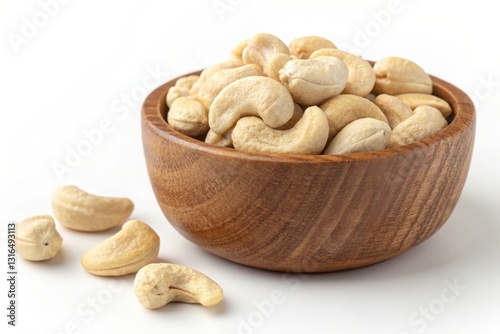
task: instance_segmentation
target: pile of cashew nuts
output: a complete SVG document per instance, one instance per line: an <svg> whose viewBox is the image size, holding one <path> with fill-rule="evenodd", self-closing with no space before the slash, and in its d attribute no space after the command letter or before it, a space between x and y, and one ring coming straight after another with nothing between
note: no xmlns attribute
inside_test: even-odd
<svg viewBox="0 0 500 334"><path fill-rule="evenodd" d="M169 108L167 120L170 126L183 134L201 139L210 144L252 152L291 154L342 154L380 150L419 141L440 131L448 125L447 118L452 115L452 109L446 101L432 94L432 81L428 74L417 64L407 59L396 57L383 58L372 65L361 57L338 49L333 42L318 36L308 36L295 39L288 46L275 35L260 33L238 44L232 52L231 60L207 67L199 75L191 75L179 78L167 93L166 102Z"/></svg>

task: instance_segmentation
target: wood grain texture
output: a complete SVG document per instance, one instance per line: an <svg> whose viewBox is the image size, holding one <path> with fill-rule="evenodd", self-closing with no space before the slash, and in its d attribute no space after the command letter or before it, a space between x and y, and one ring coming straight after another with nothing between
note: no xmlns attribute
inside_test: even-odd
<svg viewBox="0 0 500 334"><path fill-rule="evenodd" d="M333 156L291 156L242 152L233 149L213 146L175 131L165 122L167 110L165 96L175 79L159 87L148 96L142 109L142 136L147 169L156 198L166 218L182 235L209 252L238 263L264 269L298 272L327 272L365 266L397 256L427 239L445 223L458 201L467 176L472 154L475 130L475 111L471 100L463 91L433 76L434 94L449 102L455 112L450 125L436 135L419 142L381 151Z"/></svg>

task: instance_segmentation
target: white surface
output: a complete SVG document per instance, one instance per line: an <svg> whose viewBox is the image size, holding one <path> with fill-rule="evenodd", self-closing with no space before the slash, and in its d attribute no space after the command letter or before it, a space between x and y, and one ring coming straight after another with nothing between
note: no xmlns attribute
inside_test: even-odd
<svg viewBox="0 0 500 334"><path fill-rule="evenodd" d="M67 1L44 23L39 1L0 1L1 40L0 73L1 199L0 203L2 278L6 273L6 224L33 214L50 213L50 195L60 184L76 184L92 193L131 197L137 206L132 217L149 223L162 237L160 256L163 260L188 265L210 275L226 292L222 304L210 309L195 305L173 304L155 312L144 309L136 300L132 290L133 277L114 279L96 277L86 273L78 262L85 251L114 232L83 234L58 227L64 239L63 252L48 263L31 263L18 258L17 328L6 325L7 281L0 283L2 328L8 328L8 333L385 333L500 333L500 210L499 145L498 132L500 97L500 26L497 10L487 1L460 2L414 1L265 1L261 0L149 1L132 0L94 1ZM271 32L288 42L298 36L316 34L330 38L340 46L372 60L392 55L413 59L428 72L456 84L475 99L478 118L475 150L467 184L452 216L439 232L416 248L392 260L363 269L318 275L288 275L243 267L207 254L179 235L165 220L154 198L145 169L140 132L140 103L146 90L169 79L225 59L234 45L258 32ZM57 162L64 164L69 152L84 144L85 133L99 128L103 121L107 133L88 149L90 154L73 163L73 169L58 176L52 166ZM16 48L8 40L35 17L45 25ZM399 3L389 16L379 14ZM217 12L214 5L226 6ZM361 31L372 34L363 38ZM152 79L150 72L160 72Z"/></svg>

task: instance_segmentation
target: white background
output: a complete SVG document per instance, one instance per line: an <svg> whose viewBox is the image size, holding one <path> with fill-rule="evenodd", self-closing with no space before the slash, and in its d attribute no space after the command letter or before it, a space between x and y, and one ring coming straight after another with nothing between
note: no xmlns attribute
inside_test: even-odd
<svg viewBox="0 0 500 334"><path fill-rule="evenodd" d="M7 326L7 281L0 283L1 326L11 333L386 333L500 333L500 193L498 128L500 99L500 21L491 1L462 2L365 0L349 1L178 0L174 1L115 0L101 1L61 0L58 7L50 6L51 16L43 14L42 4L50 0L1 0L0 5L0 148L0 201L2 278L6 276L6 224L35 214L51 213L50 197L56 186L73 183L92 193L130 197L137 206L131 218L145 221L161 235L160 260L188 265L207 274L220 284L226 293L222 303L213 308L176 303L155 311L146 310L137 302L132 290L133 276L114 279L91 276L79 264L82 254L117 230L93 234L77 233L57 225L64 240L62 253L46 263L32 263L18 258L17 328ZM430 73L456 84L474 99L477 109L477 130L474 157L467 182L454 213L442 229L418 247L390 261L365 268L335 273L296 276L239 266L206 253L179 235L165 220L156 202L145 170L140 133L140 107L145 91L170 79L226 59L231 49L240 41L260 32L274 33L287 43L295 37L313 34L328 37L340 47L374 60L387 56L401 56L414 60ZM90 148L88 153L66 170L55 172L54 165L66 163L67 156L87 139L85 134L96 130L103 121L111 124L109 130ZM29 21L40 26L29 30Z"/></svg>

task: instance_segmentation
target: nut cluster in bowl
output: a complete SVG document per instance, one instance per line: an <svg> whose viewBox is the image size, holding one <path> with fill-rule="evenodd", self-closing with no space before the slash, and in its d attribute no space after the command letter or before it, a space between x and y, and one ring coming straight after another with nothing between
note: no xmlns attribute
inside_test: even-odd
<svg viewBox="0 0 500 334"><path fill-rule="evenodd" d="M169 109L167 120L171 127L188 136L204 138L205 143L252 152L289 154L341 154L374 151L407 144L424 139L437 133L448 125L447 118L452 115L452 109L446 101L432 94L433 86L430 76L419 66L410 60L397 57L386 57L372 64L361 57L338 49L331 41L319 36L308 36L295 39L288 46L276 36L268 34L256 34L252 39L240 42L232 52L232 59L206 68L198 75L191 75L180 78L168 91L166 102Z"/></svg>

